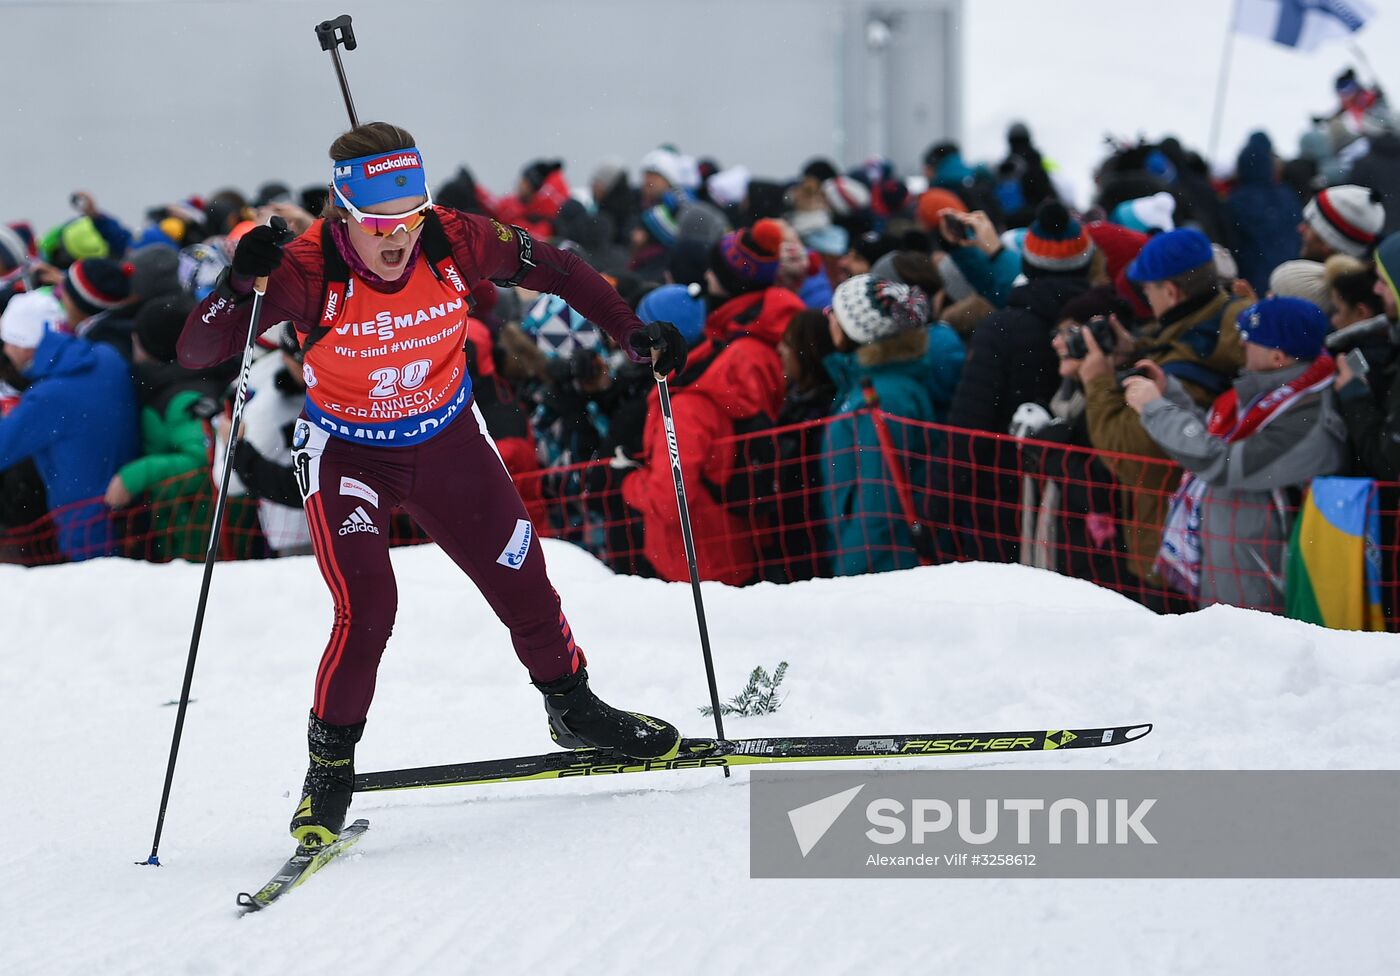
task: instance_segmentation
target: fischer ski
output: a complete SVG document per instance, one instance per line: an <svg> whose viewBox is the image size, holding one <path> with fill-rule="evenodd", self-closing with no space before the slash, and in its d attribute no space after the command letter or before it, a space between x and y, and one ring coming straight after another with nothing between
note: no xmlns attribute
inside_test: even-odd
<svg viewBox="0 0 1400 976"><path fill-rule="evenodd" d="M355 781L356 793L443 786L472 785L697 768L724 768L743 765L800 762L822 762L867 759L920 759L994 753L1019 753L1115 746L1141 738L1152 730L1151 723L1130 726L1014 732L932 733L898 735L782 737L746 739L683 738L678 756L667 760L634 760L603 750L580 750L523 757L357 774Z"/></svg>
<svg viewBox="0 0 1400 976"><path fill-rule="evenodd" d="M368 820L360 819L343 829L336 840L322 847L310 848L298 846L296 853L282 867L265 886L255 893L240 892L237 898L238 905L245 909L245 913L263 909L288 892L298 887L333 859L346 852L355 845L369 827Z"/></svg>

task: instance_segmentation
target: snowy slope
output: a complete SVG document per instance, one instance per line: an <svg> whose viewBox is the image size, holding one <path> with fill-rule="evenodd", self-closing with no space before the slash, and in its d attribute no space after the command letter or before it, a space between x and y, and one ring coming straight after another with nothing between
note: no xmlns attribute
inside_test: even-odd
<svg viewBox="0 0 1400 976"><path fill-rule="evenodd" d="M6 621L0 700L4 766L0 973L231 973L734 972L758 962L769 972L1148 973L1382 973L1400 969L1394 926L1400 882L1104 881L751 881L747 876L747 774L677 773L613 780L417 791L359 798L351 811L374 825L361 847L268 913L237 919L233 894L260 885L289 851L285 828L304 767L304 718L330 609L315 564L305 558L219 566L159 869L132 866L147 854L174 712L201 568L111 561L36 570L0 569ZM1394 637L1335 633L1230 608L1165 619L1088 584L1022 568L970 564L784 587L705 588L722 693L736 692L753 666L792 662L780 714L730 722L733 734L836 733L1157 723L1149 739L1113 751L1026 756L1036 767L1247 768L1396 768L1400 657ZM402 605L358 763L362 770L538 752L550 747L539 702L485 604L435 547L396 551ZM706 697L688 586L616 577L572 547L546 542L554 578L604 698L675 718L693 735L708 728L695 709Z"/></svg>

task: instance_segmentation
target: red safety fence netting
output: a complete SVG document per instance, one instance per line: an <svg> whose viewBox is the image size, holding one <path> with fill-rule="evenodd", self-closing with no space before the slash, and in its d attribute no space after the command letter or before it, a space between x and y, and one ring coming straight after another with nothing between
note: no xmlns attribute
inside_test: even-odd
<svg viewBox="0 0 1400 976"><path fill-rule="evenodd" d="M913 421L868 409L823 420L751 433L713 444L709 458L684 457L685 481L702 577L737 584L865 573L954 561L1018 562L1093 581L1160 611L1190 611L1197 602L1179 593L1154 567L1168 507L1182 473L1172 462ZM545 469L516 478L540 534L582 546L618 573L688 579L668 461L661 457L655 469L629 469L607 461ZM209 472L200 471L161 485L156 499L113 513L98 501L71 506L28 526L0 533L0 562L38 565L65 561L59 542L78 526L96 534L100 553L153 561L205 558L215 500ZM1239 595L1228 601L1278 613L1283 611L1283 552L1302 492L1292 489L1214 503L1201 525L1202 573L1213 593ZM308 550L277 539L254 499L230 497L218 558L249 559ZM1389 630L1400 624L1400 485L1376 485L1381 521L1382 602ZM389 535L393 546L428 541L408 516L397 512Z"/></svg>

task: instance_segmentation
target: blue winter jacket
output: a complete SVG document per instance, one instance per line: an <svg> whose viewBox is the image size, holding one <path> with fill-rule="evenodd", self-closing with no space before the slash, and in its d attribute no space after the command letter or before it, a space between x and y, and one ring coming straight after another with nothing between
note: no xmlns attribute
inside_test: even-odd
<svg viewBox="0 0 1400 976"><path fill-rule="evenodd" d="M139 455L140 437L135 389L126 363L112 347L52 331L43 337L25 374L32 382L12 411L0 421L0 470L32 456L46 489L48 505L57 527L59 550L73 561L114 553L108 509L101 499L118 468Z"/></svg>
<svg viewBox="0 0 1400 976"><path fill-rule="evenodd" d="M819 271L804 280L798 289L797 293L802 300L805 307L809 309L823 309L831 304L833 295L833 288L824 271Z"/></svg>
<svg viewBox="0 0 1400 976"><path fill-rule="evenodd" d="M1237 160L1237 186L1227 199L1227 207L1235 234L1235 252L1241 277L1248 281L1260 296L1268 291L1270 273L1280 264L1299 256L1301 243L1297 228L1302 216L1295 192L1275 178L1274 160L1271 144L1263 133L1255 133L1250 138Z"/></svg>
<svg viewBox="0 0 1400 976"><path fill-rule="evenodd" d="M852 353L834 352L822 360L838 391L831 412L838 418L826 426L823 442L825 485L822 504L837 546L832 570L839 576L907 568L919 565L911 537L870 415L844 416L864 406L861 379L869 376L886 415L942 424L959 380L964 357L963 343L948 325L940 324L868 345ZM894 452L901 460L908 483L915 489L928 485L928 458L942 451L942 434L889 419L887 423Z"/></svg>

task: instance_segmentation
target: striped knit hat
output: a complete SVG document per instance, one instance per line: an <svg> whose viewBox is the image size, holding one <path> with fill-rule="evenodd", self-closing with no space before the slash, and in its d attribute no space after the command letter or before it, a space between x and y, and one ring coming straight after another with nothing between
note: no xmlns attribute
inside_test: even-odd
<svg viewBox="0 0 1400 976"><path fill-rule="evenodd" d="M724 289L732 297L774 285L780 268L780 256L784 235L781 225L775 220L764 218L755 222L752 227L726 234L711 249L709 266Z"/></svg>
<svg viewBox="0 0 1400 976"><path fill-rule="evenodd" d="M678 235L678 223L675 210L674 197L667 193L660 202L641 213L641 223L658 243L668 248L674 246Z"/></svg>
<svg viewBox="0 0 1400 976"><path fill-rule="evenodd" d="M1023 241L1022 248L1022 268L1027 277L1055 274L1081 276L1086 274L1095 249L1094 242L1081 224L1073 218L1063 204L1053 200L1042 203Z"/></svg>
<svg viewBox="0 0 1400 976"><path fill-rule="evenodd" d="M74 263L66 270L63 282L63 290L80 310L90 316L123 303L130 297L132 266L101 258L85 258Z"/></svg>
<svg viewBox="0 0 1400 976"><path fill-rule="evenodd" d="M1368 188L1355 185L1340 185L1321 190L1304 208L1303 217L1312 230L1334 251L1360 258L1366 257L1378 241L1385 222L1385 209L1378 194Z"/></svg>

